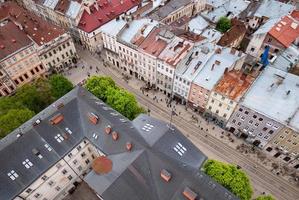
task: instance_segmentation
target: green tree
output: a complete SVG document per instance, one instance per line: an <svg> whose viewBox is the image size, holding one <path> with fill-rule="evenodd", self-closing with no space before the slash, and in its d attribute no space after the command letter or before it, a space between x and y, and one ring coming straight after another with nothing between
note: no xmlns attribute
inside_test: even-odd
<svg viewBox="0 0 299 200"><path fill-rule="evenodd" d="M39 93L37 87L33 84L26 84L18 89L17 90L15 96L13 97L16 101L21 103L23 105L30 110L34 111L36 113L40 112L42 110L48 105L47 102L44 102L43 94Z"/></svg>
<svg viewBox="0 0 299 200"><path fill-rule="evenodd" d="M109 87L106 92L107 104L111 106L114 109L126 117L131 120L135 118L136 116L142 112L143 112L143 110L138 104L133 94L130 93L124 90L115 88Z"/></svg>
<svg viewBox="0 0 299 200"><path fill-rule="evenodd" d="M108 88L116 88L115 82L114 82L112 78L108 77L92 76L92 77L88 79L86 85L86 89L99 98L104 101L106 101L106 92Z"/></svg>
<svg viewBox="0 0 299 200"><path fill-rule="evenodd" d="M11 97L3 97L1 98L0 99L0 116L5 114L11 109L15 109L26 108L22 105L23 104L15 100L15 98Z"/></svg>
<svg viewBox="0 0 299 200"><path fill-rule="evenodd" d="M221 17L218 21L216 25L216 30L220 31L220 32L224 33L231 28L231 21L226 17Z"/></svg>
<svg viewBox="0 0 299 200"><path fill-rule="evenodd" d="M40 98L42 102L44 102L45 105L49 105L55 101L55 97L53 97L52 93L52 89L51 84L50 84L48 79L40 78L34 82L34 86L37 88L37 92L40 94Z"/></svg>
<svg viewBox="0 0 299 200"><path fill-rule="evenodd" d="M10 110L5 114L1 116L0 117L0 138L4 137L9 133L34 116L34 112L30 111L30 110L26 108L24 109L12 109Z"/></svg>
<svg viewBox="0 0 299 200"><path fill-rule="evenodd" d="M226 188L242 200L250 200L252 196L253 192L253 190L248 177L244 172L236 167L236 166L223 163L219 161L213 160L208 160L204 165L203 169L205 173L213 178L213 179Z"/></svg>
<svg viewBox="0 0 299 200"><path fill-rule="evenodd" d="M259 197L255 199L257 200L275 200L275 198L270 195L265 195L261 196L259 196Z"/></svg>
<svg viewBox="0 0 299 200"><path fill-rule="evenodd" d="M51 93L54 98L57 99L61 97L67 93L71 90L73 89L73 85L68 79L61 75L53 75L49 78L49 82L51 87Z"/></svg>

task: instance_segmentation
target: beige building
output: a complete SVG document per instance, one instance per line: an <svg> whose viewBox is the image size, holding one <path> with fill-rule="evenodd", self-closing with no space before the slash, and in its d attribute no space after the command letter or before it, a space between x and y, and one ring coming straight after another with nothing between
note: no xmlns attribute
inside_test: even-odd
<svg viewBox="0 0 299 200"><path fill-rule="evenodd" d="M33 43L22 30L10 20L6 20L1 22L0 32L2 37L0 47L0 62L1 68L0 73L1 77L0 88L0 96L5 96L10 94L15 91L17 87L29 82L38 77L45 74L46 70L39 58Z"/></svg>
<svg viewBox="0 0 299 200"><path fill-rule="evenodd" d="M170 0L166 2L165 0L162 0L160 4L155 4L154 2L153 7L155 8L149 15L150 18L166 24L170 24L183 17L191 17L204 10L206 4L206 0L187 0L183 1L177 0Z"/></svg>
<svg viewBox="0 0 299 200"><path fill-rule="evenodd" d="M211 114L212 117L215 118L218 123L223 126L229 119L237 105L240 100L250 86L253 82L255 78L250 74L246 74L241 70L230 70L232 71L225 70L224 74L222 78L216 85L212 92L211 92L209 100L206 107L207 111L207 114Z"/></svg>
<svg viewBox="0 0 299 200"><path fill-rule="evenodd" d="M287 162L292 160L298 158L299 154L299 133L290 128L284 127L269 143L266 147L266 151L271 153L274 157L283 159L283 160ZM299 160L297 160L297 164L299 164Z"/></svg>

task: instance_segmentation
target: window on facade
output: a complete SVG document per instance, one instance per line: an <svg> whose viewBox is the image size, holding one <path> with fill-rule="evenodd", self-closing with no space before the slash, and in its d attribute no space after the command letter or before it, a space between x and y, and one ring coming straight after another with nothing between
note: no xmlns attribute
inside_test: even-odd
<svg viewBox="0 0 299 200"><path fill-rule="evenodd" d="M258 117L255 115L253 115L253 118L256 119Z"/></svg>
<svg viewBox="0 0 299 200"><path fill-rule="evenodd" d="M63 173L65 175L67 172L66 168L65 170L64 168L62 171L62 175Z"/></svg>
<svg viewBox="0 0 299 200"><path fill-rule="evenodd" d="M41 194L37 193L33 196L36 198L42 197L41 196Z"/></svg>
<svg viewBox="0 0 299 200"><path fill-rule="evenodd" d="M82 155L81 156L82 158L86 156L86 153L84 152L80 154Z"/></svg>
<svg viewBox="0 0 299 200"><path fill-rule="evenodd" d="M263 118L259 118L259 121L263 121Z"/></svg>
<svg viewBox="0 0 299 200"><path fill-rule="evenodd" d="M269 130L269 134L273 134L275 132L273 130Z"/></svg>
<svg viewBox="0 0 299 200"><path fill-rule="evenodd" d="M73 177L70 175L68 177L69 180L72 180Z"/></svg>
<svg viewBox="0 0 299 200"><path fill-rule="evenodd" d="M226 118L227 114L225 114L227 113L223 114L223 117Z"/></svg>
<svg viewBox="0 0 299 200"><path fill-rule="evenodd" d="M219 103L219 107L223 106L222 105L222 103Z"/></svg>
<svg viewBox="0 0 299 200"><path fill-rule="evenodd" d="M241 126L241 122L237 122L239 123L236 125Z"/></svg>
<svg viewBox="0 0 299 200"><path fill-rule="evenodd" d="M219 110L216 110L216 114L220 113L219 112Z"/></svg>
<svg viewBox="0 0 299 200"><path fill-rule="evenodd" d="M55 183L51 180L51 181L48 182L48 185L51 186Z"/></svg>
<svg viewBox="0 0 299 200"><path fill-rule="evenodd" d="M62 49L61 46L58 47L59 51L63 50Z"/></svg>
<svg viewBox="0 0 299 200"><path fill-rule="evenodd" d="M47 55L46 53L44 56L44 57L46 60L48 56Z"/></svg>
<svg viewBox="0 0 299 200"><path fill-rule="evenodd" d="M255 126L258 127L260 125L257 123L255 123Z"/></svg>
<svg viewBox="0 0 299 200"><path fill-rule="evenodd" d="M265 127L261 130L266 131L267 131L267 129L269 128Z"/></svg>
<svg viewBox="0 0 299 200"><path fill-rule="evenodd" d="M211 110L212 108L210 105L208 109Z"/></svg>
<svg viewBox="0 0 299 200"><path fill-rule="evenodd" d="M78 171L82 171L82 166L78 166L77 170L78 168Z"/></svg>
<svg viewBox="0 0 299 200"><path fill-rule="evenodd" d="M58 186L56 187L55 188L56 191L60 191L61 188Z"/></svg>
<svg viewBox="0 0 299 200"><path fill-rule="evenodd" d="M49 51L49 57L53 56L52 55L51 51L50 53Z"/></svg>
<svg viewBox="0 0 299 200"><path fill-rule="evenodd" d="M26 191L26 193L29 193L33 190L29 188L28 188Z"/></svg>
<svg viewBox="0 0 299 200"><path fill-rule="evenodd" d="M250 113L247 111L243 112L247 115Z"/></svg>
<svg viewBox="0 0 299 200"><path fill-rule="evenodd" d="M87 158L85 161L86 164L89 164L90 162L89 158L88 160Z"/></svg>

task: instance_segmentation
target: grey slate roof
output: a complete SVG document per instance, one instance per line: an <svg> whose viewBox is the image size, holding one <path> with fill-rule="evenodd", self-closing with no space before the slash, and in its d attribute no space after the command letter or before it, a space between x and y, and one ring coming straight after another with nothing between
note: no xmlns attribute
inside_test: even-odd
<svg viewBox="0 0 299 200"><path fill-rule="evenodd" d="M17 129L0 141L0 199L11 200L33 182L64 156L85 138L107 155L113 162L112 172L101 176L91 172L84 179L94 191L103 196L105 200L113 199L148 200L184 199L181 194L186 185L196 192L201 198L215 200L238 199L199 170L207 157L176 129L170 130L165 123L145 115L141 115L131 122L88 92L84 88L76 87L76 88ZM168 169L172 174L171 182L167 183L159 177L161 169ZM119 139L115 142L111 136L104 133L105 127L111 125L113 131L119 132ZM49 120L58 113L63 114L64 120L56 125L50 125ZM87 116L91 112L99 116L99 123L95 125L91 124ZM27 158L34 164L28 170L22 163ZM8 174L12 169L19 175L15 180L11 180ZM185 148L180 155L175 149L179 142ZM58 134L66 137L60 144L54 137ZM125 147L127 142L133 143L133 150L128 152ZM35 126L31 125L38 119L41 119L41 123ZM42 159L34 154L36 150L42 155ZM66 132L66 127L72 130L72 135ZM46 143L52 148L51 152L45 147ZM21 131L23 136L16 137ZM61 102L64 106L60 108ZM98 136L95 140L94 135Z"/></svg>

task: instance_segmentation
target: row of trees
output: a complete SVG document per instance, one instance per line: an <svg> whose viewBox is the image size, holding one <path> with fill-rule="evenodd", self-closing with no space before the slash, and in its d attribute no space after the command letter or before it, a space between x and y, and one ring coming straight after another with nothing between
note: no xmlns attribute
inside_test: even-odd
<svg viewBox="0 0 299 200"><path fill-rule="evenodd" d="M217 182L226 188L242 200L249 200L252 198L253 192L249 177L247 175L244 171L233 165L220 162L220 161L213 160L209 160L207 161L206 161L203 167L203 171ZM273 196L267 196L261 196L256 199L257 200L274 200Z"/></svg>
<svg viewBox="0 0 299 200"><path fill-rule="evenodd" d="M134 95L125 90L120 88L116 86L115 82L109 77L97 76L93 76L88 79L85 86L87 90L106 103L114 109L126 117L131 120L133 119L141 113L145 112L143 108L139 106Z"/></svg>
<svg viewBox="0 0 299 200"><path fill-rule="evenodd" d="M60 75L54 75L47 79L41 78L29 84L25 84L25 85L17 89L15 95L7 97L0 98L0 138L5 137L9 133L31 118L45 108L50 104L65 94L73 88L73 84L64 77Z"/></svg>

